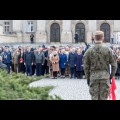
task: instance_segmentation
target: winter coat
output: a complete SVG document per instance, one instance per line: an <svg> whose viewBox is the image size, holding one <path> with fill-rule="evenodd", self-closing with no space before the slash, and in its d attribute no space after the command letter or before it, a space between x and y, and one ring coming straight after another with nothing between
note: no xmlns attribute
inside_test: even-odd
<svg viewBox="0 0 120 120"><path fill-rule="evenodd" d="M21 56L21 54L18 55L18 63L21 64L19 63L24 63L24 52Z"/></svg>
<svg viewBox="0 0 120 120"><path fill-rule="evenodd" d="M38 53L37 51L35 54L34 64L35 63L39 63L44 64L45 62L45 56L43 52Z"/></svg>
<svg viewBox="0 0 120 120"><path fill-rule="evenodd" d="M13 62L14 64L18 64L18 58L19 54L17 53L16 52L13 56Z"/></svg>
<svg viewBox="0 0 120 120"><path fill-rule="evenodd" d="M70 52L68 56L68 61L70 68L74 68L75 66L75 61L76 53L74 53Z"/></svg>
<svg viewBox="0 0 120 120"><path fill-rule="evenodd" d="M26 52L24 56L24 61L26 65L32 65L32 64L34 61L34 53L32 52Z"/></svg>
<svg viewBox="0 0 120 120"><path fill-rule="evenodd" d="M116 73L120 75L120 61L117 61L117 69Z"/></svg>
<svg viewBox="0 0 120 120"><path fill-rule="evenodd" d="M11 63L12 62L12 58L11 53L10 51L5 51L3 54L3 63L7 64L5 63Z"/></svg>
<svg viewBox="0 0 120 120"><path fill-rule="evenodd" d="M66 54L61 54L59 55L60 61L59 62L60 68L66 68L67 56Z"/></svg>
<svg viewBox="0 0 120 120"><path fill-rule="evenodd" d="M77 40L78 40L78 34L75 34L75 35L74 39Z"/></svg>
<svg viewBox="0 0 120 120"><path fill-rule="evenodd" d="M53 73L55 71L59 71L59 56L58 55L54 56L54 54L51 58L52 65Z"/></svg>
<svg viewBox="0 0 120 120"><path fill-rule="evenodd" d="M75 61L76 67L76 71L83 71L83 65L82 67L83 63L83 55L81 53L80 55L76 54Z"/></svg>
<svg viewBox="0 0 120 120"><path fill-rule="evenodd" d="M48 58L47 60L48 56L48 50L46 51L44 51L45 59L45 61L44 65L47 66L48 62Z"/></svg>

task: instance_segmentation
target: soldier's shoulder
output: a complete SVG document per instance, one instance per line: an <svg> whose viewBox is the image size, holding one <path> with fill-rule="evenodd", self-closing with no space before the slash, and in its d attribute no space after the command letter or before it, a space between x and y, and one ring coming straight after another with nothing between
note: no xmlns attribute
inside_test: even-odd
<svg viewBox="0 0 120 120"><path fill-rule="evenodd" d="M84 56L89 55L91 52L93 48L94 47L89 47L91 48L88 48L84 54Z"/></svg>
<svg viewBox="0 0 120 120"><path fill-rule="evenodd" d="M91 52L94 48L94 46L90 46L92 47L88 48L87 52Z"/></svg>
<svg viewBox="0 0 120 120"><path fill-rule="evenodd" d="M102 44L101 46L103 50L108 51L112 51L112 49L108 46L106 44Z"/></svg>
<svg viewBox="0 0 120 120"><path fill-rule="evenodd" d="M112 49L110 47L105 44L102 44L103 47L108 49Z"/></svg>

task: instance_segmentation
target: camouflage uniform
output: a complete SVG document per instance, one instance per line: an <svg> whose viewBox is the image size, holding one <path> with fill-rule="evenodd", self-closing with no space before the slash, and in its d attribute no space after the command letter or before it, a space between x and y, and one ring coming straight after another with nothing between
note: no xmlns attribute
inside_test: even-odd
<svg viewBox="0 0 120 120"><path fill-rule="evenodd" d="M114 53L113 53L111 48L109 48L105 45L102 43L95 43L95 45L87 50L83 58L84 68L85 74L88 82L90 95L92 100L107 100L109 95L110 89L110 76L116 76L115 75L117 68L117 64ZM111 71L111 75L110 74L109 66L110 64L112 69ZM90 80L90 84L89 82Z"/></svg>

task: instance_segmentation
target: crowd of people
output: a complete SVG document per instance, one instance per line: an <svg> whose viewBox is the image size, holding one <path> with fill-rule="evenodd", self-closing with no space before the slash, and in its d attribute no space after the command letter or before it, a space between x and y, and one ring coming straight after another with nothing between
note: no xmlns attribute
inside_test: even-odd
<svg viewBox="0 0 120 120"><path fill-rule="evenodd" d="M74 47L70 46L69 45L64 47L65 46L54 47L56 46L45 47L45 45L44 45L34 48L31 46L20 46L17 48L9 48L9 46L1 47L0 48L0 64L5 66L6 64L6 68L9 75L12 72L21 73L19 72L26 74L27 76L31 76L35 75L37 76L41 76L45 74L49 74L51 79L52 78L57 79L57 77L65 78L66 77L82 79L84 74L83 66L83 62L82 61L85 50L83 50L83 46L78 47Z"/></svg>
<svg viewBox="0 0 120 120"><path fill-rule="evenodd" d="M118 45L113 45L109 47L113 50L113 51L117 60L117 70L115 75L116 79L120 79L120 46Z"/></svg>
<svg viewBox="0 0 120 120"><path fill-rule="evenodd" d="M32 75L40 76L44 76L44 74L49 74L49 77L55 79L56 79L59 77L63 78L68 77L76 79L81 79L84 77L83 60L83 56L86 51L86 50L91 46L86 43L85 42L86 46L85 49L83 46L75 47L67 45L68 46L58 46L60 47L54 46L47 47L44 45L40 46L33 48L35 47L29 46L20 46L16 48L9 48L9 46L0 47L0 67L2 66L6 67L8 74L12 73L10 72L22 73L27 75L28 76L34 76ZM116 55L118 64L118 68L116 74L117 79L120 79L120 47L118 46L113 46L112 44L111 48Z"/></svg>

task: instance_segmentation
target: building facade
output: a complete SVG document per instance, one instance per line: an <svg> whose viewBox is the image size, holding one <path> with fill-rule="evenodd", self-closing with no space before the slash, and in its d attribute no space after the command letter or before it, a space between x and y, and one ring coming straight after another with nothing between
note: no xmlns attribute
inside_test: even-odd
<svg viewBox="0 0 120 120"><path fill-rule="evenodd" d="M115 36L115 41L117 40L116 35L116 34L120 32L120 20L0 20L0 43L29 43L30 41L30 35L33 34L34 36L34 42L37 43L60 43L75 43L75 41L74 36L76 31L79 35L78 41L80 42L84 42L91 43L91 35L95 33L96 30L100 30L104 31L105 35L105 40L106 42L110 42L111 34L113 33Z"/></svg>

